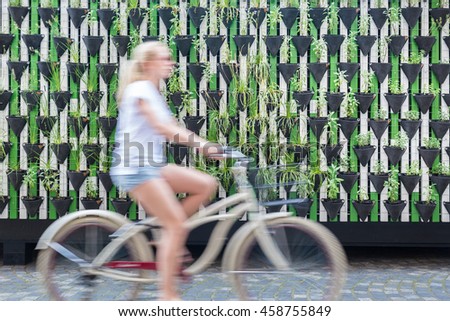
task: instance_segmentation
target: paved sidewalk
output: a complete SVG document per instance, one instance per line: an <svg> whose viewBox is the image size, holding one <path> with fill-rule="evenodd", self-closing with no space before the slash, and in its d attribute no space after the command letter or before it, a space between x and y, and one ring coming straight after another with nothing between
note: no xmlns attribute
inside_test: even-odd
<svg viewBox="0 0 450 321"><path fill-rule="evenodd" d="M343 293L343 300L450 300L450 249L422 249L362 248L360 249L347 249L350 265L348 280ZM34 264L23 266L4 266L0 265L0 301L11 300L45 300L49 299L39 281ZM228 282L220 272L220 265L215 265L204 273L193 278L192 282L181 284L182 298L186 300L236 300L236 296L232 291ZM147 286L140 296L141 300L155 299L155 292L153 286Z"/></svg>

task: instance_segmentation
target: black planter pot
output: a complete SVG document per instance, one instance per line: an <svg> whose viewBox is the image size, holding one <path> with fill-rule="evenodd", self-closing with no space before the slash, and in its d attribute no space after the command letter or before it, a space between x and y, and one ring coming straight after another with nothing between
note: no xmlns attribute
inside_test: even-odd
<svg viewBox="0 0 450 321"><path fill-rule="evenodd" d="M25 61L7 61L7 65L9 69L10 73L12 71L14 74L15 79L19 82L26 68L28 67L29 63Z"/></svg>
<svg viewBox="0 0 450 321"><path fill-rule="evenodd" d="M359 109L362 114L363 112L363 114L367 112L374 100L376 96L376 94L370 93L355 93L355 98L358 102Z"/></svg>
<svg viewBox="0 0 450 321"><path fill-rule="evenodd" d="M278 116L276 120L277 120L278 127L283 134L286 138L289 138L291 132L294 128L294 126L298 125L299 121L299 118L295 118L286 116Z"/></svg>
<svg viewBox="0 0 450 321"><path fill-rule="evenodd" d="M220 13L219 16L220 17L222 22L225 27L225 28L229 29L230 28L232 23L236 18L239 14L239 9L237 8L229 7L227 8L222 8Z"/></svg>
<svg viewBox="0 0 450 321"><path fill-rule="evenodd" d="M445 152L446 150L447 156L448 154L450 158L450 147L445 147Z"/></svg>
<svg viewBox="0 0 450 321"><path fill-rule="evenodd" d="M366 221L367 218L370 214L375 204L374 201L370 200L360 202L358 201L352 201L353 206L354 206L360 220L362 222Z"/></svg>
<svg viewBox="0 0 450 321"><path fill-rule="evenodd" d="M183 145L173 143L169 145L169 151L172 156L173 156L175 163L179 165L183 162L187 155L188 154L189 148Z"/></svg>
<svg viewBox="0 0 450 321"><path fill-rule="evenodd" d="M267 205L267 203L262 203L266 210L266 213L275 213L280 212L280 211L284 204L281 202L279 202L284 200L280 199L274 199L276 200L269 201ZM270 202L275 202L271 204L270 203Z"/></svg>
<svg viewBox="0 0 450 321"><path fill-rule="evenodd" d="M429 110L435 98L436 97L432 94L413 94L413 96L416 101L418 105L420 110L421 110L422 114L426 114Z"/></svg>
<svg viewBox="0 0 450 321"><path fill-rule="evenodd" d="M6 116L7 121L10 128L16 136L16 137L20 137L20 135L23 129L27 122L27 118L24 116Z"/></svg>
<svg viewBox="0 0 450 321"><path fill-rule="evenodd" d="M12 143L2 141L4 142L1 142L2 147L0 147L0 162L3 162L6 158L10 151L12 146ZM0 212L1 214L1 210Z"/></svg>
<svg viewBox="0 0 450 321"><path fill-rule="evenodd" d="M24 7L20 6L16 7L15 6L11 6L7 8L10 15L13 20L17 25L20 28L23 21L26 16L30 10L29 7Z"/></svg>
<svg viewBox="0 0 450 321"><path fill-rule="evenodd" d="M414 39L418 46L419 50L424 52L424 56L428 56L431 51L433 46L436 41L436 38L433 36L415 36Z"/></svg>
<svg viewBox="0 0 450 321"><path fill-rule="evenodd" d="M71 92L69 91L63 91L59 92L54 92L50 93L50 96L53 101L54 101L57 108L58 112L62 112L68 104L70 101L71 96Z"/></svg>
<svg viewBox="0 0 450 321"><path fill-rule="evenodd" d="M319 30L324 20L327 16L327 9L325 8L310 8L308 14L309 12L310 19L311 19L313 24L317 30Z"/></svg>
<svg viewBox="0 0 450 321"><path fill-rule="evenodd" d="M51 149L55 155L59 164L63 164L66 160L70 153L71 149L71 147L69 143L65 143L55 144L54 143L50 144L50 146Z"/></svg>
<svg viewBox="0 0 450 321"><path fill-rule="evenodd" d="M429 123L430 126L438 139L442 139L450 128L450 121L430 120Z"/></svg>
<svg viewBox="0 0 450 321"><path fill-rule="evenodd" d="M282 44L284 40L284 36L282 35L270 35L266 36L263 36L266 46L272 56L276 57L278 54Z"/></svg>
<svg viewBox="0 0 450 321"><path fill-rule="evenodd" d="M87 69L88 65L87 63L81 63L67 62L66 64L68 72L71 78L76 84L80 84L80 80L83 75Z"/></svg>
<svg viewBox="0 0 450 321"><path fill-rule="evenodd" d="M147 15L148 12L146 8L131 8L129 12L129 16L130 20L134 27L135 27L139 30L140 26Z"/></svg>
<svg viewBox="0 0 450 321"><path fill-rule="evenodd" d="M430 181L435 184L436 184L436 188L440 196L442 196L442 195L448 186L450 182L450 176L444 175L429 175Z"/></svg>
<svg viewBox="0 0 450 321"><path fill-rule="evenodd" d="M418 130L422 122L422 120L413 120L401 119L399 122L399 123L402 128L406 133L409 139L411 139L414 137Z"/></svg>
<svg viewBox="0 0 450 321"><path fill-rule="evenodd" d="M26 209L28 217L35 217L38 213L41 205L42 205L44 198L42 197L25 197L25 196L21 198L21 199Z"/></svg>
<svg viewBox="0 0 450 321"><path fill-rule="evenodd" d="M221 99L224 93L223 90L207 90L209 91L202 90L201 93L202 96L206 102L207 108L213 110L219 110L220 102Z"/></svg>
<svg viewBox="0 0 450 321"><path fill-rule="evenodd" d="M53 41L55 45L55 47L57 54L58 58L61 58L73 42L73 40L72 38L64 37L55 37L57 36L53 37Z"/></svg>
<svg viewBox="0 0 450 321"><path fill-rule="evenodd" d="M38 90L23 90L25 91L20 91L20 94L22 98L25 102L27 106L29 111L30 111L34 108L40 104L40 99L43 93L42 91Z"/></svg>
<svg viewBox="0 0 450 321"><path fill-rule="evenodd" d="M6 110L5 109L9 103L12 96L12 92L7 90L2 90L4 91L0 91L0 111Z"/></svg>
<svg viewBox="0 0 450 321"><path fill-rule="evenodd" d="M279 63L278 65L278 69L286 83L289 83L291 79L298 69L299 68L299 64L293 63Z"/></svg>
<svg viewBox="0 0 450 321"><path fill-rule="evenodd" d="M189 93L185 91L180 91L178 92L170 93L170 95L169 95L171 102L175 105L173 106L179 107L182 105L184 97L189 95Z"/></svg>
<svg viewBox="0 0 450 321"><path fill-rule="evenodd" d="M408 193L409 194L411 194L414 190L418 184L420 180L421 176L419 175L407 175L403 173L400 173L399 175L399 179L400 181L403 185Z"/></svg>
<svg viewBox="0 0 450 321"><path fill-rule="evenodd" d="M338 111L344 98L344 93L342 92L333 93L331 92L327 92L326 95L327 100L328 104L329 111L332 112Z"/></svg>
<svg viewBox="0 0 450 321"><path fill-rule="evenodd" d="M39 61L38 63L38 67L39 71L47 81L50 81L52 74L54 70L59 70L59 62L53 62L43 61Z"/></svg>
<svg viewBox="0 0 450 321"><path fill-rule="evenodd" d="M22 145L24 149L28 159L31 162L38 162L39 160L40 155L42 152L45 146L45 144L39 143L32 143L34 144L28 143L23 143Z"/></svg>
<svg viewBox="0 0 450 321"><path fill-rule="evenodd" d="M369 121L369 125L370 127L373 131L377 139L380 140L385 131L389 125L390 120L376 120L370 119Z"/></svg>
<svg viewBox="0 0 450 321"><path fill-rule="evenodd" d="M394 56L399 56L403 47L408 39L408 36L402 36L398 35L396 36L392 35L394 36L390 36L390 40L388 44L388 46Z"/></svg>
<svg viewBox="0 0 450 321"><path fill-rule="evenodd" d="M109 139L109 138L116 127L117 123L117 118L113 117L98 117L98 120L99 126L105 138Z"/></svg>
<svg viewBox="0 0 450 321"><path fill-rule="evenodd" d="M389 146L384 146L383 148L388 157L389 162L393 165L395 166L398 164L406 150L407 149L402 149L397 147Z"/></svg>
<svg viewBox="0 0 450 321"><path fill-rule="evenodd" d="M292 36L291 39L292 43L300 56L304 56L309 49L313 39L311 36Z"/></svg>
<svg viewBox="0 0 450 321"><path fill-rule="evenodd" d="M342 179L341 184L344 189L346 192L346 193L350 194L353 187L356 182L360 176L359 173L349 172L340 172L337 177Z"/></svg>
<svg viewBox="0 0 450 321"><path fill-rule="evenodd" d="M386 201L383 202L385 206L392 221L394 221L394 222L398 221L403 211L406 206L406 202L402 200L394 202Z"/></svg>
<svg viewBox="0 0 450 321"><path fill-rule="evenodd" d="M44 136L48 137L49 138L50 137L50 133L54 125L57 121L57 117L53 116L37 116L36 119L36 123L38 128L40 129Z"/></svg>
<svg viewBox="0 0 450 321"><path fill-rule="evenodd" d="M172 25L172 19L175 18L175 14L172 9L171 7L161 7L157 9L158 12L160 17L167 29L170 29Z"/></svg>
<svg viewBox="0 0 450 321"><path fill-rule="evenodd" d="M201 80L203 76L203 72L206 67L205 63L188 63L187 67L194 79L197 84L200 83Z"/></svg>
<svg viewBox="0 0 450 321"><path fill-rule="evenodd" d="M14 189L14 190L18 191L19 190L21 185L22 185L23 179L27 172L26 170L20 169L21 170L16 170L8 172L7 175L8 182L11 184Z"/></svg>
<svg viewBox="0 0 450 321"><path fill-rule="evenodd" d="M447 105L448 106L450 107L450 94L443 94L442 97L445 102Z"/></svg>
<svg viewBox="0 0 450 321"><path fill-rule="evenodd" d="M338 200L330 199L322 199L322 203L327 213L329 218L332 219L336 218L338 214L344 203L344 200L342 199L336 199Z"/></svg>
<svg viewBox="0 0 450 321"><path fill-rule="evenodd" d="M5 195L1 195L3 196L0 196L0 213L1 215L8 204L10 200L10 197Z"/></svg>
<svg viewBox="0 0 450 321"><path fill-rule="evenodd" d="M385 183L388 179L388 175L387 173L375 174L370 173L369 175L369 179L372 183L374 187L376 192L379 194L381 194L381 193L384 188L384 181Z"/></svg>
<svg viewBox="0 0 450 321"><path fill-rule="evenodd" d="M70 19L72 22L75 28L78 29L80 28L82 23L88 14L89 13L89 9L87 8L67 8L67 9Z"/></svg>
<svg viewBox="0 0 450 321"><path fill-rule="evenodd" d="M89 121L89 119L90 118L81 116L82 117L69 117L68 120L69 124L74 132L77 138L79 138L82 132L86 126Z"/></svg>
<svg viewBox="0 0 450 321"><path fill-rule="evenodd" d="M387 16L387 8L370 8L369 10L369 14L370 14L376 26L379 30L382 29L388 17Z"/></svg>
<svg viewBox="0 0 450 321"><path fill-rule="evenodd" d="M310 210L310 208L312 204L312 200L308 198L309 199L303 199L300 201L293 204L292 205L298 217L306 217Z"/></svg>
<svg viewBox="0 0 450 321"><path fill-rule="evenodd" d="M264 20L266 16L268 9L266 8L258 8L254 7L249 9L249 16L253 25L257 28L261 28L260 27Z"/></svg>
<svg viewBox="0 0 450 321"><path fill-rule="evenodd" d="M111 27L113 22L117 15L115 10L106 8L107 9L97 9L97 14L99 19L104 27L108 32Z"/></svg>
<svg viewBox="0 0 450 321"><path fill-rule="evenodd" d="M110 192L113 186L113 184L109 172L103 172L99 171L98 173L97 171L97 177L98 175L99 179L106 191L106 192Z"/></svg>
<svg viewBox="0 0 450 321"><path fill-rule="evenodd" d="M450 73L450 64L446 63L440 63L436 64L432 64L430 65L430 69L432 70L436 77L440 85L442 85L445 81Z"/></svg>
<svg viewBox="0 0 450 321"><path fill-rule="evenodd" d="M236 44L237 48L241 55L246 56L250 47L253 43L255 39L256 38L252 35L237 35L233 37L233 39Z"/></svg>
<svg viewBox="0 0 450 321"><path fill-rule="evenodd" d="M309 150L310 150L308 146L292 145L288 145L287 148L288 151L293 153L294 157L294 161L295 163L299 163L303 161L309 154Z"/></svg>
<svg viewBox="0 0 450 321"><path fill-rule="evenodd" d="M232 63L228 64L224 63L220 63L217 65L219 73L221 74L227 85L229 85L234 76L239 74L239 68L237 63Z"/></svg>
<svg viewBox="0 0 450 321"><path fill-rule="evenodd" d="M76 192L79 192L79 190L82 185L89 174L89 170L75 171L68 170L67 172L68 178L73 187Z"/></svg>
<svg viewBox="0 0 450 321"><path fill-rule="evenodd" d="M93 199L94 198L81 197L80 200L83 206L86 210L95 209L99 209L102 202L103 202L101 198Z"/></svg>
<svg viewBox="0 0 450 321"><path fill-rule="evenodd" d="M127 53L129 44L131 40L130 36L126 35L118 35L116 36L112 36L111 38L114 45L116 47L119 54L119 56L124 57Z"/></svg>
<svg viewBox="0 0 450 321"><path fill-rule="evenodd" d="M368 163L373 154L374 154L376 147L371 145L372 146L354 146L353 148L356 154L360 164L363 166L367 166Z"/></svg>
<svg viewBox="0 0 450 321"><path fill-rule="evenodd" d="M5 54L8 50L14 38L14 35L12 34L0 34L0 54Z"/></svg>
<svg viewBox="0 0 450 321"><path fill-rule="evenodd" d="M355 118L339 118L338 120L338 124L340 124L340 127L344 135L347 140L350 140L351 136L356 128L359 124L359 119Z"/></svg>
<svg viewBox="0 0 450 321"><path fill-rule="evenodd" d="M130 208L132 204L132 200L128 198L124 199L120 198L114 198L116 199L112 199L111 201L117 213L121 214L125 216L127 215Z"/></svg>
<svg viewBox="0 0 450 321"><path fill-rule="evenodd" d="M321 37L326 41L328 49L330 56L332 56L336 55L341 45L345 38L343 35L336 35L326 34Z"/></svg>
<svg viewBox="0 0 450 321"><path fill-rule="evenodd" d="M417 23L422 13L422 8L420 7L409 7L405 8L402 8L401 10L402 14L406 21L410 29L414 28L414 27Z"/></svg>
<svg viewBox="0 0 450 321"><path fill-rule="evenodd" d="M102 78L105 83L108 84L110 83L113 77L116 73L118 66L116 63L98 63L96 66L98 71Z"/></svg>
<svg viewBox="0 0 450 321"><path fill-rule="evenodd" d="M86 158L87 163L88 167L98 162L100 153L102 146L98 144L84 144L82 147L82 151Z"/></svg>
<svg viewBox="0 0 450 321"><path fill-rule="evenodd" d="M448 8L432 8L430 9L429 10L429 14L435 21L438 25L443 26L446 24L447 17L449 14L450 13Z"/></svg>
<svg viewBox="0 0 450 321"><path fill-rule="evenodd" d="M335 145L321 145L321 149L323 152L325 156L327 161L327 165L331 165L334 160L338 160L339 158L339 154L342 149L342 145L341 144L337 144Z"/></svg>
<svg viewBox="0 0 450 321"><path fill-rule="evenodd" d="M183 118L187 128L192 131L199 135L200 130L203 126L205 122L205 116L187 116Z"/></svg>
<svg viewBox="0 0 450 321"><path fill-rule="evenodd" d="M329 67L329 63L309 63L308 62L307 67L312 74L317 83L321 83L320 82L325 74L325 73Z"/></svg>
<svg viewBox="0 0 450 321"><path fill-rule="evenodd" d="M417 210L422 221L425 222L429 222L436 207L436 203L434 202L427 203L423 201L418 201L414 203Z"/></svg>
<svg viewBox="0 0 450 321"><path fill-rule="evenodd" d="M161 36L142 36L142 42L157 41L164 41L165 37L164 35L159 35Z"/></svg>
<svg viewBox="0 0 450 321"><path fill-rule="evenodd" d="M90 56L97 56L100 50L100 48L104 40L104 36L83 36L82 38L84 43L85 43L87 49Z"/></svg>
<svg viewBox="0 0 450 321"><path fill-rule="evenodd" d="M366 56L370 53L371 49L375 43L376 39L377 41L377 36L371 35L367 35L369 36L356 36L356 41L363 55Z"/></svg>
<svg viewBox="0 0 450 321"><path fill-rule="evenodd" d="M310 127L313 133L316 137L318 140L323 132L324 128L328 122L328 118L326 117L315 117L313 118L309 118L308 121L310 125Z"/></svg>
<svg viewBox="0 0 450 321"><path fill-rule="evenodd" d="M370 66L374 72L379 82L379 83L383 83L387 75L391 72L392 66L392 64L390 63L370 63Z"/></svg>
<svg viewBox="0 0 450 321"><path fill-rule="evenodd" d="M174 37L174 41L178 49L182 55L183 56L187 56L189 55L193 40L193 36L191 35L179 35Z"/></svg>
<svg viewBox="0 0 450 321"><path fill-rule="evenodd" d="M432 168L434 162L440 153L440 149L431 148L431 149L420 146L418 147L419 153L419 154L425 162L428 168Z"/></svg>
<svg viewBox="0 0 450 321"><path fill-rule="evenodd" d="M213 56L217 56L219 54L221 46L222 46L227 36L221 35L216 36L212 35L205 35L204 37L206 45L210 52Z"/></svg>
<svg viewBox="0 0 450 321"><path fill-rule="evenodd" d="M423 64L415 64L404 63L400 64L401 68L406 76L410 84L414 83L418 76L423 66Z"/></svg>
<svg viewBox="0 0 450 321"><path fill-rule="evenodd" d="M43 22L45 27L49 29L51 28L51 23L58 17L59 13L59 9L57 8L49 8L41 7L37 9L38 11L38 13Z"/></svg>
<svg viewBox="0 0 450 321"><path fill-rule="evenodd" d="M443 202L444 206L446 209L449 214L450 212L450 202Z"/></svg>
<svg viewBox="0 0 450 321"><path fill-rule="evenodd" d="M81 94L85 101L87 106L88 112L96 112L100 105L100 102L104 94L102 91L88 92L90 91L82 91L82 93Z"/></svg>
<svg viewBox="0 0 450 321"><path fill-rule="evenodd" d="M406 94L397 94L385 93L384 95L392 112L395 113L399 113L403 104L405 101L407 97Z"/></svg>
<svg viewBox="0 0 450 321"><path fill-rule="evenodd" d="M53 205L59 217L66 215L68 212L73 199L72 197L59 197L57 198L51 198L50 201Z"/></svg>
<svg viewBox="0 0 450 321"><path fill-rule="evenodd" d="M346 72L345 75L345 79L349 82L351 81L356 73L359 69L360 68L360 64L358 63L350 63L340 62L342 63L338 63L338 68L341 70Z"/></svg>
<svg viewBox="0 0 450 321"><path fill-rule="evenodd" d="M202 7L189 7L188 10L188 16L189 16L194 27L199 28L203 20L207 13L207 12L206 8Z"/></svg>
<svg viewBox="0 0 450 321"><path fill-rule="evenodd" d="M282 19L287 29L289 30L291 29L300 13L299 8L291 7L286 7L284 8L280 8L281 16L282 14Z"/></svg>
<svg viewBox="0 0 450 321"><path fill-rule="evenodd" d="M304 111L309 105L312 98L314 94L312 91L303 91L299 92L297 91L292 94L294 100L296 101L298 109L301 111Z"/></svg>
<svg viewBox="0 0 450 321"><path fill-rule="evenodd" d="M345 7L339 9L338 14L348 31L351 27L355 19L358 15L360 10L359 8L348 7L343 8Z"/></svg>

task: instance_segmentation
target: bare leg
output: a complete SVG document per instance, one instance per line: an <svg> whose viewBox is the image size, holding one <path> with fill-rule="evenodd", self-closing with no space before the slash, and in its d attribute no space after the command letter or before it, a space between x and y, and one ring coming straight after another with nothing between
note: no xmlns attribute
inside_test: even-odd
<svg viewBox="0 0 450 321"><path fill-rule="evenodd" d="M179 273L180 265L178 259L178 255L183 249L187 233L184 228L183 224L187 217L182 207L174 195L174 191L170 187L164 179L154 179L141 184L130 192L131 196L143 206L146 212L158 218L163 227L157 253L158 270L161 278L161 299L166 300L171 300L179 298L176 288L175 277Z"/></svg>
<svg viewBox="0 0 450 321"><path fill-rule="evenodd" d="M198 211L199 207L210 200L211 196L216 192L218 184L215 178L200 171L194 169L181 167L176 165L171 164L164 167L161 172L162 176L175 193L187 193L188 195L181 203L184 210L188 217Z"/></svg>

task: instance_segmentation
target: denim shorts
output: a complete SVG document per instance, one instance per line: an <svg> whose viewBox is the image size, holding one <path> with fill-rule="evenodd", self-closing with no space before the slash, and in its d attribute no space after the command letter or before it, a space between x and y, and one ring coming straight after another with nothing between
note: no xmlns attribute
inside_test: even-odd
<svg viewBox="0 0 450 321"><path fill-rule="evenodd" d="M136 167L136 173L128 174L112 173L110 174L112 182L118 187L123 190L127 192L150 180L160 178L161 176L161 167L155 167L148 166L144 167Z"/></svg>

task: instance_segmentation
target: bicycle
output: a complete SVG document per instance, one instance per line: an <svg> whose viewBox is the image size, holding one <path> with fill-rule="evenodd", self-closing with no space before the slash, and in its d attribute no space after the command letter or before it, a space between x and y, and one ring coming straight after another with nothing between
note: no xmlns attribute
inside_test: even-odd
<svg viewBox="0 0 450 321"><path fill-rule="evenodd" d="M347 261L343 248L335 236L321 224L299 217L293 217L291 212L261 213L254 189L247 179L247 170L250 160L238 151L228 152L226 156L237 160L231 169L238 187L237 193L204 208L187 220L186 224L189 232L206 223L217 222L203 252L191 265L184 268L181 275L195 275L205 270L220 254L228 233L235 222L247 214L249 219L233 234L223 252L222 271L228 274L234 289L241 300L257 299L282 300L337 300L346 278ZM154 251L157 245L159 227L155 218L147 218L138 222L132 222L120 214L102 210L82 210L65 216L52 223L40 238L36 248L39 252L37 262L37 269L43 277L44 283L51 297L58 300L109 300L113 299L124 300L136 299L142 285L156 283L157 277ZM108 286L110 280L115 280L115 293L101 290L103 286ZM270 295L274 288L283 290L275 297ZM229 208L225 213L220 213Z"/></svg>

